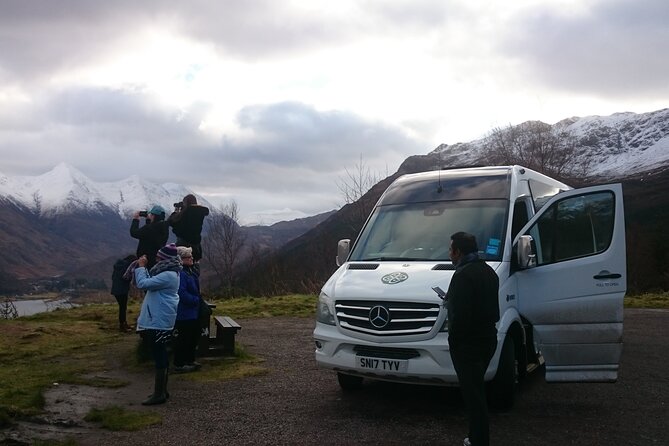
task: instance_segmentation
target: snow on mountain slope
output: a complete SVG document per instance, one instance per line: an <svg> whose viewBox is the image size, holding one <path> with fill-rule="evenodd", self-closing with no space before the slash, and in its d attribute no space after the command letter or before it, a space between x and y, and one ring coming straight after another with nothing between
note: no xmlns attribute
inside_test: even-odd
<svg viewBox="0 0 669 446"><path fill-rule="evenodd" d="M41 215L51 215L85 210L96 213L111 209L123 218L127 218L133 211L147 209L154 204L161 204L168 213L173 209L172 204L192 192L183 186L175 183L153 184L134 176L115 182L99 183L91 180L75 168L62 162L45 174L37 176L10 177L0 173L0 197L25 207ZM576 117L565 119L553 125L555 128L566 129L576 138L584 156L590 159L590 175L617 178L669 165L669 108L643 114L629 113L618 113L608 116ZM430 153L439 155L441 165L455 166L477 163L478 151L486 139L481 139L452 145L442 144ZM205 206L213 207L205 200L198 196L198 201Z"/></svg>
<svg viewBox="0 0 669 446"><path fill-rule="evenodd" d="M592 116L561 121L555 126L563 126L578 138L580 145L591 159L591 175L616 176L645 171L664 164L669 163L669 108L657 111L643 114L627 113L617 113L606 117Z"/></svg>
<svg viewBox="0 0 669 446"><path fill-rule="evenodd" d="M97 213L111 209L125 219L134 211L148 209L155 204L163 206L168 214L173 210L173 203L181 200L190 190L181 185L170 183L160 185L147 182L135 175L116 182L94 182L77 169L65 163L60 163L50 171L38 176L25 176L9 177L0 173L0 196L42 215L66 214L83 211ZM211 208L211 204L198 195L198 202Z"/></svg>
<svg viewBox="0 0 669 446"><path fill-rule="evenodd" d="M553 127L566 130L576 138L578 146L584 157L589 158L589 175L615 178L646 171L669 164L669 108L647 113L639 114L629 112L603 116L573 117L557 122ZM470 142L450 145L442 144L431 153L439 154L443 161L448 161L453 165L472 163L477 162L477 154L486 140L484 138Z"/></svg>

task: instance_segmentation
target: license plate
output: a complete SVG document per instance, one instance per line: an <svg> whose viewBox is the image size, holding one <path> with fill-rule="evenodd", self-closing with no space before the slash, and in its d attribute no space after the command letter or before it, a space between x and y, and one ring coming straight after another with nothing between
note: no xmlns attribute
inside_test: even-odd
<svg viewBox="0 0 669 446"><path fill-rule="evenodd" d="M357 357L357 364L359 368L363 369L406 373L408 366L408 360L399 360L368 357Z"/></svg>

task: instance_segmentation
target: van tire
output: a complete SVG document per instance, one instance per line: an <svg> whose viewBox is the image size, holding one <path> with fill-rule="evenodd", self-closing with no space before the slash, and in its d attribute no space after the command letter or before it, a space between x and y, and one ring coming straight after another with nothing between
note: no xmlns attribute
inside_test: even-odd
<svg viewBox="0 0 669 446"><path fill-rule="evenodd" d="M337 376L339 384L342 390L347 391L355 391L361 389L363 380L363 378L358 376L350 375L339 372L338 371Z"/></svg>
<svg viewBox="0 0 669 446"><path fill-rule="evenodd" d="M506 336L503 344L495 377L489 384L488 391L489 402L492 408L498 410L508 410L513 406L518 375L518 368L515 353L515 345L511 336Z"/></svg>

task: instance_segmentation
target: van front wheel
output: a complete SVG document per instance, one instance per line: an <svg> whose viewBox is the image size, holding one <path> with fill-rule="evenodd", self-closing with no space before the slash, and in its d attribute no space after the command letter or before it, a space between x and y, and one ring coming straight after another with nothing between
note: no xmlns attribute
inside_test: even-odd
<svg viewBox="0 0 669 446"><path fill-rule="evenodd" d="M337 376L340 387L345 391L352 391L359 390L362 386L363 378L358 376L349 375L338 372Z"/></svg>
<svg viewBox="0 0 669 446"><path fill-rule="evenodd" d="M509 409L513 406L516 388L516 384L518 375L517 370L517 364L515 354L515 346L513 340L510 336L506 336L502 347L496 375L489 384L489 401L492 407L499 410L504 410Z"/></svg>

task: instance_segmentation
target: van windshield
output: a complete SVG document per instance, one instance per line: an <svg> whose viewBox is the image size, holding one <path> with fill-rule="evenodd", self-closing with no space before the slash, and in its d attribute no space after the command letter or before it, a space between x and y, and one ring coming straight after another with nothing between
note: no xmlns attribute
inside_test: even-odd
<svg viewBox="0 0 669 446"><path fill-rule="evenodd" d="M349 260L358 261L405 261L414 260L437 261L449 261L450 236L459 231L467 232L475 235L478 243L480 257L485 260L498 261L502 258L505 225L509 200L497 199L495 200L471 200L413 203L378 206L360 235Z"/></svg>

